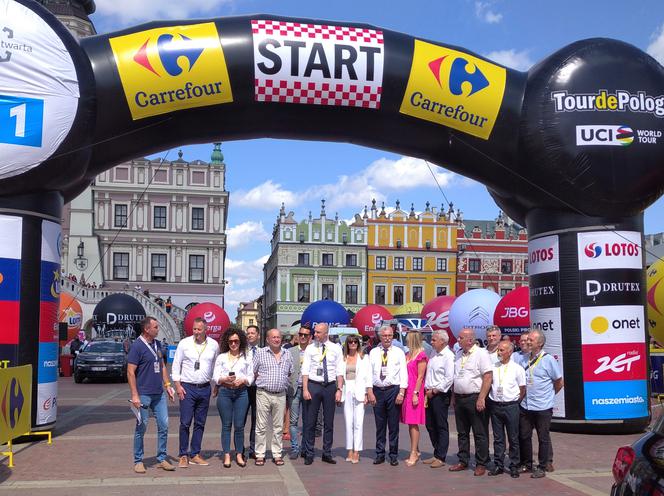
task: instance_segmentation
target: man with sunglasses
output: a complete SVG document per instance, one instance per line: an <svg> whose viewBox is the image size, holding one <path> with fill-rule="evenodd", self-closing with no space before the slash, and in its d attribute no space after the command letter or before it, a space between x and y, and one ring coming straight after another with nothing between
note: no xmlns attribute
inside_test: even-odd
<svg viewBox="0 0 664 496"><path fill-rule="evenodd" d="M291 445L289 457L292 460L298 459L300 451L300 446L298 442L298 424L300 417L304 418L304 412L301 416L300 410L305 406L302 400L302 372L301 368L303 361L305 351L311 340L311 329L308 325L302 324L297 334L298 346L291 347L288 351L291 355L293 366L293 373L291 376L291 383L287 400L289 411L289 428L291 440ZM302 440L302 446L304 446L305 440L303 431Z"/></svg>

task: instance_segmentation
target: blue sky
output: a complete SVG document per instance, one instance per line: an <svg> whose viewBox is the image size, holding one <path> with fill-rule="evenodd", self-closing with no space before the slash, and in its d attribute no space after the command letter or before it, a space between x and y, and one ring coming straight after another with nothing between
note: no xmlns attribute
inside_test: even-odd
<svg viewBox="0 0 664 496"><path fill-rule="evenodd" d="M156 0L97 0L97 12L91 17L99 33L117 30L151 20L204 18L263 13L296 17L366 23L418 37L459 46L516 69L524 70L570 42L592 37L611 37L631 43L652 55L664 65L664 2L660 0L640 0L636 2L600 1L538 1L412 0L408 2L376 0L295 1L229 0L179 0L175 2ZM238 302L251 300L261 294L262 266L269 253L269 238L281 201L300 219L312 212L315 218L320 213L320 198L326 198L328 217L338 212L341 219L349 219L373 198L392 206L398 198L403 208L414 202L416 211L423 211L426 200L437 206L445 201L427 166L420 160L347 144L262 139L250 141L225 142L222 147L227 167L227 189L231 194L228 222L228 234L226 310L233 319ZM432 165L446 197L462 210L466 219L488 219L497 217L498 209L482 185ZM645 212L646 233L664 232L664 200L660 199ZM209 160L212 145L183 146L184 160ZM160 154L170 160L177 158L178 145Z"/></svg>

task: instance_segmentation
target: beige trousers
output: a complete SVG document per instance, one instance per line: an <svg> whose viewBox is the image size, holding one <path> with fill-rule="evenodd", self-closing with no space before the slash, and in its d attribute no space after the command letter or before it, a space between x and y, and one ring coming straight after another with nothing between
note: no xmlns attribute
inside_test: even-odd
<svg viewBox="0 0 664 496"><path fill-rule="evenodd" d="M278 393L270 393L259 388L256 393L256 421L255 452L257 458L264 458L266 452L268 425L272 425L272 437L271 450L273 458L281 458L282 454L282 437L284 417L284 413L286 405L286 392Z"/></svg>

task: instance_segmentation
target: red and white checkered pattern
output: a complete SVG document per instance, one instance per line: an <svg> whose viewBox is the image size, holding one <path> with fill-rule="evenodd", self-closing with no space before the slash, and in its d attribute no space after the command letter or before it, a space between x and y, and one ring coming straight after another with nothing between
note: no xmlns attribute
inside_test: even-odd
<svg viewBox="0 0 664 496"><path fill-rule="evenodd" d="M361 42L373 44L383 44L383 35L382 31L363 28L358 28L343 26L337 26L295 23L291 22L267 20L252 20L252 30L254 34L273 35L277 35L286 37L307 38L312 38L352 42Z"/></svg>
<svg viewBox="0 0 664 496"><path fill-rule="evenodd" d="M339 83L302 82L298 81L275 80L258 77L255 81L255 95L256 101L266 102L293 103L319 105L345 106L375 109L380 109L381 86L360 85Z"/></svg>

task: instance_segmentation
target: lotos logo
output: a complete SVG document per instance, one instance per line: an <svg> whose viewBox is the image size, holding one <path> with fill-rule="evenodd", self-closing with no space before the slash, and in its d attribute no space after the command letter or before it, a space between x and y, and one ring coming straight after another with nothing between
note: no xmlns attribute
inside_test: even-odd
<svg viewBox="0 0 664 496"><path fill-rule="evenodd" d="M213 22L182 26L171 26L143 31L109 39L127 101L133 120L185 109L233 102L227 67L217 28Z"/></svg>
<svg viewBox="0 0 664 496"><path fill-rule="evenodd" d="M630 146L634 140L635 134L631 127L625 126L597 125L584 125L582 126L576 126L576 142L577 146L587 146L591 145L610 146Z"/></svg>
<svg viewBox="0 0 664 496"><path fill-rule="evenodd" d="M20 384L16 378L12 378L10 382L7 385L1 399L0 408L5 424L13 429L17 424L22 412L25 401L25 398Z"/></svg>
<svg viewBox="0 0 664 496"><path fill-rule="evenodd" d="M506 69L466 53L415 39L415 47L408 84L400 108L401 113L449 127L483 139L489 138L496 121L503 100L506 80Z"/></svg>
<svg viewBox="0 0 664 496"><path fill-rule="evenodd" d="M602 254L602 250L601 246L598 246L597 243L591 243L587 245L586 244L585 250L584 250L587 257L593 258L597 258L598 257Z"/></svg>

